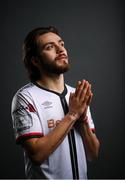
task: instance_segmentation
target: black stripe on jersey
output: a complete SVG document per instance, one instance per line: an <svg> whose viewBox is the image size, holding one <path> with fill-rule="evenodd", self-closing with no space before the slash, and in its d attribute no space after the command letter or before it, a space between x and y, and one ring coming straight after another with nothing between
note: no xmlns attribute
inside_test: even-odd
<svg viewBox="0 0 125 180"><path fill-rule="evenodd" d="M72 128L68 134L68 138L70 151L71 160L72 168L73 179L79 179L78 165L77 156L76 146L75 137L74 131ZM69 110L68 107L65 97L61 96L63 97L60 97L62 105L65 115L67 114Z"/></svg>
<svg viewBox="0 0 125 180"><path fill-rule="evenodd" d="M70 149L70 153L71 157L72 167L73 179L79 179L78 165L77 158L76 146L74 134L74 130L72 128L68 135L69 145Z"/></svg>
<svg viewBox="0 0 125 180"><path fill-rule="evenodd" d="M74 131L72 128L71 130L68 134L68 138L70 151L71 161L72 169L73 179L79 179L78 165L77 156L76 146L75 139ZM64 86L64 91L61 93L56 92L45 88L46 87L41 87L38 83L34 82L35 85L40 88L44 90L48 91L57 95L60 97L62 105L64 112L65 116L67 114L69 110L68 107L65 97L65 96L67 93L67 89L65 85Z"/></svg>

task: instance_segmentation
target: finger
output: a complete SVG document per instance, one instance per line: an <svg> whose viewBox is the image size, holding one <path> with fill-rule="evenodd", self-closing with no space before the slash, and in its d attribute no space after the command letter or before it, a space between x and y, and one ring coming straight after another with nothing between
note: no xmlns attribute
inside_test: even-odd
<svg viewBox="0 0 125 180"><path fill-rule="evenodd" d="M72 97L73 97L75 93L70 92L70 97L68 98L72 99Z"/></svg>
<svg viewBox="0 0 125 180"><path fill-rule="evenodd" d="M86 92L86 96L85 94L86 101L88 99L91 94L91 84L89 84L87 89Z"/></svg>
<svg viewBox="0 0 125 180"><path fill-rule="evenodd" d="M80 100L82 93L83 95L83 91L86 85L86 81L84 80L82 80L81 83L78 88L77 96Z"/></svg>
<svg viewBox="0 0 125 180"><path fill-rule="evenodd" d="M81 81L78 81L76 86L75 95L76 96L78 96L79 88L79 87L81 83Z"/></svg>
<svg viewBox="0 0 125 180"><path fill-rule="evenodd" d="M83 101L88 97L90 91L90 87L88 81L86 81L80 95L80 100Z"/></svg>
<svg viewBox="0 0 125 180"><path fill-rule="evenodd" d="M72 91L71 93L70 91L70 97L74 96L73 95Z"/></svg>
<svg viewBox="0 0 125 180"><path fill-rule="evenodd" d="M91 93L86 103L88 106L89 106L92 100L93 94L94 93Z"/></svg>
<svg viewBox="0 0 125 180"><path fill-rule="evenodd" d="M91 96L92 93L89 87L88 90L83 99L81 100L83 100L82 103L83 107L85 103L86 106L87 105L90 103L92 97Z"/></svg>
<svg viewBox="0 0 125 180"><path fill-rule="evenodd" d="M82 116L81 115L82 119L84 119L87 113L88 107L88 105L86 105L85 108L83 115Z"/></svg>

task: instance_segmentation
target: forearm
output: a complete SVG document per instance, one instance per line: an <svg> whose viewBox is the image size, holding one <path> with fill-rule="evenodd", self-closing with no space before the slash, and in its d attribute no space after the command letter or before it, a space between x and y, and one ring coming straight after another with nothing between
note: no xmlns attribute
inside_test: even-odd
<svg viewBox="0 0 125 180"><path fill-rule="evenodd" d="M28 140L23 144L24 148L28 153L32 160L33 161L38 164L41 164L44 160L48 158L51 153L55 151L57 147L61 144L63 140L70 130L74 124L81 116L84 112L86 108L86 104L90 98L91 97L90 86L88 82L87 81L83 81L80 83L79 81L75 92L76 93L70 93L69 102L69 112L58 125L56 128L55 128L48 134L43 137L34 139L33 138Z"/></svg>
<svg viewBox="0 0 125 180"><path fill-rule="evenodd" d="M87 122L83 123L82 122L80 129L81 137L82 135L84 145L87 158L87 159L91 161L92 160L97 158L98 156L99 148L100 144L97 138L95 133L93 133L89 126Z"/></svg>
<svg viewBox="0 0 125 180"><path fill-rule="evenodd" d="M84 123L83 126L83 139L85 147L88 160L92 160L98 157L99 147L100 145L95 133L93 133L91 129L89 127L88 123Z"/></svg>
<svg viewBox="0 0 125 180"><path fill-rule="evenodd" d="M54 129L48 134L43 137L39 138L33 141L32 139L32 146L26 147L28 144L28 142L24 145L27 150L30 157L34 163L39 164L41 164L44 160L48 158L51 153L55 151L57 147L61 144L63 140L68 133L72 127L76 120L76 118L72 115L66 115L63 120L59 123L57 127ZM30 139L29 142L30 144Z"/></svg>

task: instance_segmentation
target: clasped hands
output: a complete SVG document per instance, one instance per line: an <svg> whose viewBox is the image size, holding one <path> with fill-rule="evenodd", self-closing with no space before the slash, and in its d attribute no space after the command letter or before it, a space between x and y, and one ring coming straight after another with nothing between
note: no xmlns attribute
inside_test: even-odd
<svg viewBox="0 0 125 180"><path fill-rule="evenodd" d="M78 81L75 92L74 93L70 93L69 104L69 114L71 114L75 116L77 121L78 120L81 119L82 121L86 120L86 116L88 107L90 105L92 98L93 94L91 90L91 84L89 84L89 82L85 80L81 80L83 81Z"/></svg>

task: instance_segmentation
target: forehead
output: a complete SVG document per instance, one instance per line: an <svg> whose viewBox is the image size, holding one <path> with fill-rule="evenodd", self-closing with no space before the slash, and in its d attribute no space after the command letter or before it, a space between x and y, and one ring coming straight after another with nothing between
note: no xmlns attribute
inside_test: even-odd
<svg viewBox="0 0 125 180"><path fill-rule="evenodd" d="M37 42L41 44L39 45L43 45L46 44L50 42L55 42L55 43L60 41L61 40L62 40L60 36L54 33L50 32L49 32L47 33L46 33L42 35L41 35L37 38Z"/></svg>

